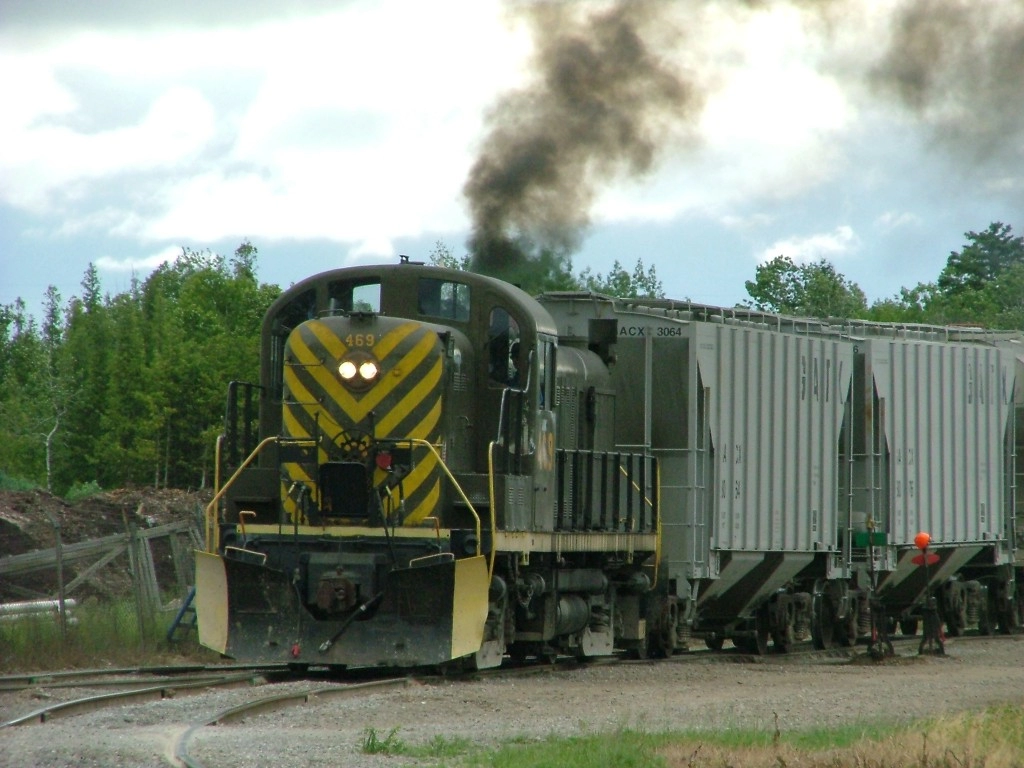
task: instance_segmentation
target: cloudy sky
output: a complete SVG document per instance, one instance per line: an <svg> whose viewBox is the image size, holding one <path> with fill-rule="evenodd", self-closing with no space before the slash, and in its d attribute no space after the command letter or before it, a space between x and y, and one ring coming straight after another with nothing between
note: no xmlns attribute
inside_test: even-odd
<svg viewBox="0 0 1024 768"><path fill-rule="evenodd" d="M995 220L1024 233L1024 8L1018 0L738 0L632 3L624 11L606 3L352 1L139 3L134 0L5 0L0 18L0 304L22 297L36 315L50 283L67 299L77 293L89 262L97 265L104 290L117 294L185 247L229 254L245 238L259 248L259 278L285 286L315 271L349 264L426 257L438 240L459 256L482 230L575 246L574 268L606 272L615 260L655 267L669 296L725 306L743 300L757 264L782 253L799 262L826 258L874 300L937 277L950 251Z"/></svg>

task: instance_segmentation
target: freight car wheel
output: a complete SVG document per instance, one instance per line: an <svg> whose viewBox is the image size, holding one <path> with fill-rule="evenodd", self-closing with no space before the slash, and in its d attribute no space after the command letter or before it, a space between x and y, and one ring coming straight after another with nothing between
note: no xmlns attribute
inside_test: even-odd
<svg viewBox="0 0 1024 768"><path fill-rule="evenodd" d="M707 648L713 651L721 651L723 647L725 639L724 636L716 635L704 637L704 641Z"/></svg>
<svg viewBox="0 0 1024 768"><path fill-rule="evenodd" d="M1001 634L1010 634L1019 631L1021 626L1022 602L1019 597L1010 601L1010 606L998 612L998 620L999 630Z"/></svg>
<svg viewBox="0 0 1024 768"><path fill-rule="evenodd" d="M755 626L754 649L758 655L766 655L768 652L768 644L770 636L770 606L764 603L757 611L755 617Z"/></svg>
<svg viewBox="0 0 1024 768"><path fill-rule="evenodd" d="M837 628L839 632L838 639L840 645L846 647L855 646L857 641L859 630L859 603L852 599L846 619L840 620Z"/></svg>
<svg viewBox="0 0 1024 768"><path fill-rule="evenodd" d="M835 626L834 611L830 597L825 591L826 583L819 579L814 584L812 600L811 634L813 647L818 650L823 650L834 646L834 630Z"/></svg>
<svg viewBox="0 0 1024 768"><path fill-rule="evenodd" d="M677 648L678 618L678 605L674 598L664 601L657 625L657 630L650 636L649 655L653 658L664 658L672 656Z"/></svg>
<svg viewBox="0 0 1024 768"><path fill-rule="evenodd" d="M782 653L790 653L795 642L795 626L794 611L792 606L787 606L784 613L785 615L783 626L773 629L772 634L772 641L775 648Z"/></svg>
<svg viewBox="0 0 1024 768"><path fill-rule="evenodd" d="M899 620L899 628L902 635L907 636L912 636L917 634L918 628L918 620L915 618L907 618Z"/></svg>

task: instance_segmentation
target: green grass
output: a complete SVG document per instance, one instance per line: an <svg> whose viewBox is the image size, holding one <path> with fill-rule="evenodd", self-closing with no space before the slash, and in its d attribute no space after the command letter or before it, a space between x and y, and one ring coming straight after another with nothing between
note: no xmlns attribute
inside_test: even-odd
<svg viewBox="0 0 1024 768"><path fill-rule="evenodd" d="M80 482L76 482L65 492L64 498L67 502L72 503L83 500L102 493L102 489L97 482L94 480L84 483Z"/></svg>
<svg viewBox="0 0 1024 768"><path fill-rule="evenodd" d="M26 491L35 490L39 488L38 484L23 478L10 475L0 470L0 490L5 491Z"/></svg>
<svg viewBox="0 0 1024 768"><path fill-rule="evenodd" d="M437 735L425 745L410 745L397 736L400 728L396 727L389 730L383 738L375 728L369 728L364 731L361 750L364 754L383 755L399 755L418 758L433 759L455 758L464 756L477 749L471 740L459 737L453 738Z"/></svg>
<svg viewBox="0 0 1024 768"><path fill-rule="evenodd" d="M1003 706L895 727L876 724L847 726L839 729L780 732L776 729L649 733L633 729L565 737L551 736L540 740L513 738L493 748L466 738L437 737L426 745L411 745L399 737L397 726L382 737L374 728L364 732L363 751L370 754L411 756L424 768L676 768L912 768L998 768L1024 765L1024 706Z"/></svg>
<svg viewBox="0 0 1024 768"><path fill-rule="evenodd" d="M8 673L69 668L115 667L145 664L172 663L176 660L215 663L219 658L217 654L199 646L193 635L172 645L167 642L166 633L174 614L145 615L141 629L133 600L126 599L107 602L90 600L71 609L66 637L62 636L60 624L55 614L40 614L0 624L0 672Z"/></svg>

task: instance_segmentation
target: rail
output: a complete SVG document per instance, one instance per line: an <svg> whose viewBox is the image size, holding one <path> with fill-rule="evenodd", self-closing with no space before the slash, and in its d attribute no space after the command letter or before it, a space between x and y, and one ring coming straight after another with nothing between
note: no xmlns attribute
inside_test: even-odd
<svg viewBox="0 0 1024 768"><path fill-rule="evenodd" d="M398 687L406 687L410 682L405 678L394 678L376 681L339 686L323 687L290 693L270 695L236 706L221 711L211 716L195 722L179 737L173 747L173 757L182 765L192 768L202 768L205 764L191 754L191 743L193 738L206 727L219 725L255 715L328 697L362 695Z"/></svg>
<svg viewBox="0 0 1024 768"><path fill-rule="evenodd" d="M189 680L137 687L130 687L125 690L81 697L45 706L29 713L0 724L0 729L35 724L46 723L58 718L141 700L159 700L173 697L186 692L206 692L212 687L243 686L252 686L258 684L259 678L248 671L226 675L201 675Z"/></svg>

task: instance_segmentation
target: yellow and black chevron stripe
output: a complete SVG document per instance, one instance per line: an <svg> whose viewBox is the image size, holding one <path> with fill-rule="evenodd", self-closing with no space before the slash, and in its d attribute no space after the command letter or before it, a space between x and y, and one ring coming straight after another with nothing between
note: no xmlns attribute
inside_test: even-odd
<svg viewBox="0 0 1024 768"><path fill-rule="evenodd" d="M319 438L317 464L337 459L339 452L357 452L368 445L371 437L379 439L421 438L438 444L442 409L444 350L437 333L409 320L381 317L354 326L347 317L332 317L303 323L291 333L285 347L284 366L283 433L286 438ZM414 452L416 466L402 483L406 511L404 525L415 525L436 513L441 494L440 472L432 452L417 448ZM285 462L282 466L281 500L287 515L294 521L299 515L296 489L304 485L311 499L318 499L316 466ZM378 362L380 373L368 389L356 390L344 385L338 373L339 363L354 352L369 354ZM375 486L386 478L386 473L377 468L374 479ZM393 489L393 504L398 505L398 488Z"/></svg>

